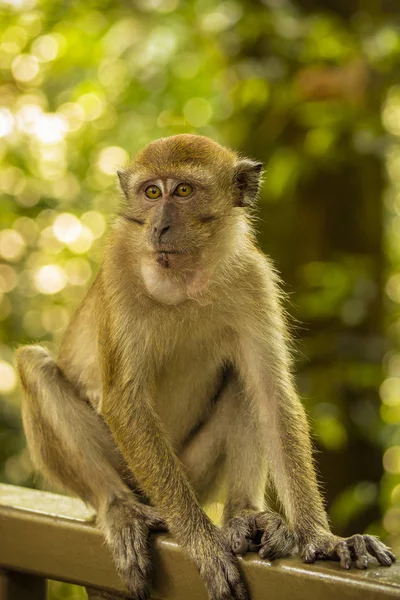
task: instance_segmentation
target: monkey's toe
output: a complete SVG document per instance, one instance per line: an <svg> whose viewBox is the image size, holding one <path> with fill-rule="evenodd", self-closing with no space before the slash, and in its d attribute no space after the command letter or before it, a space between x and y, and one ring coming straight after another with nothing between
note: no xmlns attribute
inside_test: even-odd
<svg viewBox="0 0 400 600"><path fill-rule="evenodd" d="M235 554L243 554L247 553L252 537L251 525L248 516L240 515L231 519L225 529L229 546Z"/></svg>
<svg viewBox="0 0 400 600"><path fill-rule="evenodd" d="M106 539L111 550L118 574L134 600L147 600L150 595L150 580L152 567L149 549L149 530L144 521L135 517L135 512L129 513L129 505L115 503L104 518L105 522Z"/></svg>
<svg viewBox="0 0 400 600"><path fill-rule="evenodd" d="M131 526L124 527L120 533L120 537L114 545L114 559L118 573L128 590L134 600L147 600L150 595L150 587L151 565L148 547L147 537L144 538L139 535L135 524L132 528Z"/></svg>
<svg viewBox="0 0 400 600"><path fill-rule="evenodd" d="M230 520L226 529L231 549L236 554L244 554L249 551L253 551L257 552L261 558L271 560L286 556L294 552L296 548L296 539L294 533L290 530L281 516L273 511L265 511L258 513L250 513L246 512Z"/></svg>
<svg viewBox="0 0 400 600"><path fill-rule="evenodd" d="M246 587L241 578L236 563L232 556L226 555L224 560L216 560L218 568L213 570L213 574L205 577L206 584L210 600L250 600Z"/></svg>
<svg viewBox="0 0 400 600"><path fill-rule="evenodd" d="M305 545L302 550L302 555L304 562L311 563L318 559L325 560L339 560L341 568L349 570L354 562L357 569L366 569L369 565L369 559L368 555L375 557L381 566L389 566L396 560L395 556L390 549L377 538L373 536L357 534L347 538L340 538L328 532L317 538L316 540Z"/></svg>
<svg viewBox="0 0 400 600"><path fill-rule="evenodd" d="M249 540L245 536L241 534L237 534L234 538L232 542L232 549L235 554L244 554L248 551L249 547Z"/></svg>

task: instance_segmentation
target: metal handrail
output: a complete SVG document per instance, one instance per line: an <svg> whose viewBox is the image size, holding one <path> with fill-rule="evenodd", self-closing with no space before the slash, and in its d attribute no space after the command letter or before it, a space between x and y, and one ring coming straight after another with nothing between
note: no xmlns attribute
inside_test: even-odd
<svg viewBox="0 0 400 600"><path fill-rule="evenodd" d="M46 578L119 592L124 591L116 572L102 535L94 525L92 512L79 500L57 494L0 484L0 600L44 600L46 596ZM389 568L379 566L375 560L371 558L371 567L365 571L341 571L337 563L328 562L306 565L296 557L277 560L272 563L260 559L253 553L239 559L252 600L320 600L354 599L371 600L400 597L400 565L396 564ZM152 590L152 598L167 600L207 600L205 590L195 567L178 545L168 534L156 534L154 538L154 578Z"/></svg>

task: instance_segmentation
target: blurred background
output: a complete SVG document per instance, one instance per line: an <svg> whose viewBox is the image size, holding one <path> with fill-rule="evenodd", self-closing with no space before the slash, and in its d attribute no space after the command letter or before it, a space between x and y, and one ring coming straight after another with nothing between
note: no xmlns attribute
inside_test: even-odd
<svg viewBox="0 0 400 600"><path fill-rule="evenodd" d="M73 310L81 300L101 260L101 251L118 197L115 172L137 150L155 138L186 131L207 135L266 163L266 177L261 197L257 225L261 247L273 257L285 281L289 311L296 321L298 383L311 421L317 452L316 457L334 531L340 535L364 531L380 534L389 543L400 548L400 84L400 9L398 0L262 0L156 0L63 2L58 0L1 0L0 49L0 481L23 486L37 486L25 447L20 418L20 393L13 364L15 346L37 341L54 350ZM50 598L83 598L80 588L53 583Z"/></svg>

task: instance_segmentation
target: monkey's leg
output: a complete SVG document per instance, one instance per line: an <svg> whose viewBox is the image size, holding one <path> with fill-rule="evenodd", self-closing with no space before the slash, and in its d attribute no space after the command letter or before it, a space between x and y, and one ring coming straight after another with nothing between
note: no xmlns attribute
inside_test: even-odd
<svg viewBox="0 0 400 600"><path fill-rule="evenodd" d="M202 509L180 461L163 429L162 423L154 408L152 398L153 390L146 367L151 359L145 345L126 347L124 356L115 346L115 340L103 329L102 349L109 351L114 361L107 360L107 356L103 355L103 387L104 393L102 413L142 490L160 511L172 533L193 559L206 586L210 600L248 600L248 593L241 579L237 563L227 543L226 537L211 521ZM136 360L135 371L136 381L131 378L132 356Z"/></svg>
<svg viewBox="0 0 400 600"><path fill-rule="evenodd" d="M229 405L230 416L229 425L226 429L226 473L228 494L224 512L224 519L232 550L239 555L251 551L257 551L261 558L272 559L289 555L296 549L296 539L294 534L280 515L269 508L266 497L268 474L264 433L258 421L248 406L246 397L238 382L233 383Z"/></svg>
<svg viewBox="0 0 400 600"><path fill-rule="evenodd" d="M232 383L228 379L218 397L213 410L201 427L187 440L180 454L180 459L201 504L214 499L214 495L222 485L224 474L225 450L225 429L229 423L230 413L229 404L232 392Z"/></svg>
<svg viewBox="0 0 400 600"><path fill-rule="evenodd" d="M180 455L180 459L183 464L191 482L201 503L203 504L220 496L219 492L224 485L226 477L227 449L230 443L233 431L232 422L236 423L235 406L237 390L237 383L231 373L217 399L213 410L203 424L185 444Z"/></svg>
<svg viewBox="0 0 400 600"><path fill-rule="evenodd" d="M101 419L90 406L78 398L71 383L67 381L55 362L42 347L24 347L17 352L17 363L24 391L22 409L23 423L30 452L35 465L44 475L72 492L94 507L97 512L97 522L105 536L114 558L119 573L133 596L138 600L149 596L150 558L148 544L149 527L157 527L158 523L152 508L139 503L120 477L118 470L121 466L120 459L113 441Z"/></svg>
<svg viewBox="0 0 400 600"><path fill-rule="evenodd" d="M278 316L271 318L272 305L263 316L260 310L260 321L255 333L251 339L243 337L241 362L237 362L247 389L247 395L255 413L259 415L258 421L264 428L267 454L273 480L287 519L295 533L301 554L305 562L313 562L317 559L339 559L342 568L349 569L353 559L360 570L368 567L368 553L377 558L381 565L390 566L395 559L392 551L376 538L366 535L356 535L345 539L336 536L331 532L319 489L313 461L310 435L305 411L294 387L290 371L289 358L285 348L285 334Z"/></svg>
<svg viewBox="0 0 400 600"><path fill-rule="evenodd" d="M260 556L271 559L290 554L295 548L294 536L280 515L266 507L265 495L267 478L266 463L261 431L242 402L242 394L237 381L232 376L220 394L215 408L208 420L186 444L180 457L201 502L212 499L213 494L227 482L228 496L224 512L225 529L228 535L232 550L239 555L251 550L259 552Z"/></svg>

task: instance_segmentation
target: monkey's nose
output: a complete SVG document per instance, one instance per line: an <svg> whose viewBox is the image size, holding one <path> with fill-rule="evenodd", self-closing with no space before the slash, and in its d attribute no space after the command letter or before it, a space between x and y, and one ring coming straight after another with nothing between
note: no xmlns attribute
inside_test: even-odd
<svg viewBox="0 0 400 600"><path fill-rule="evenodd" d="M159 227L154 227L154 234L158 235L158 238L161 239L164 234L170 229L170 225L167 225Z"/></svg>

